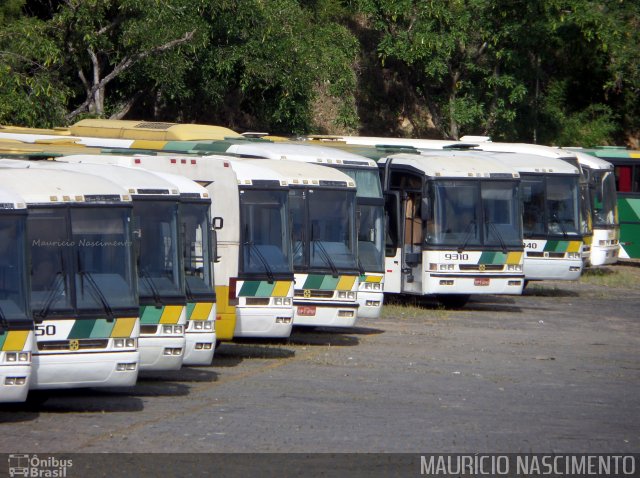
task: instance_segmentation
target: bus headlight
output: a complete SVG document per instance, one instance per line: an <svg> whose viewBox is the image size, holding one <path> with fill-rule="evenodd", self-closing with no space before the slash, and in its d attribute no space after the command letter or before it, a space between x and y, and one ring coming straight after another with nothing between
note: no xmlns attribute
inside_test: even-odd
<svg viewBox="0 0 640 478"><path fill-rule="evenodd" d="M173 332L173 326L169 325L163 325L163 333L166 334L172 334Z"/></svg>
<svg viewBox="0 0 640 478"><path fill-rule="evenodd" d="M440 264L439 266L439 270L444 271L451 271L455 270L455 265L453 264Z"/></svg>
<svg viewBox="0 0 640 478"><path fill-rule="evenodd" d="M177 335L184 334L184 327L181 325L176 325L178 326L174 326L173 331L174 334L179 334Z"/></svg>
<svg viewBox="0 0 640 478"><path fill-rule="evenodd" d="M114 347L117 348L123 348L125 345L125 340L121 338L118 338L114 339Z"/></svg>
<svg viewBox="0 0 640 478"><path fill-rule="evenodd" d="M193 321L193 326L194 330L202 330L204 327L204 323L201 321Z"/></svg>
<svg viewBox="0 0 640 478"><path fill-rule="evenodd" d="M131 348L137 348L137 339L131 338L129 338L125 340L125 343L126 347Z"/></svg>
<svg viewBox="0 0 640 478"><path fill-rule="evenodd" d="M366 282L364 284L364 289L367 290L381 290L381 285L380 283Z"/></svg>
<svg viewBox="0 0 640 478"><path fill-rule="evenodd" d="M283 299L283 305L288 306L292 306L292 298L290 297L286 297L284 298Z"/></svg>
<svg viewBox="0 0 640 478"><path fill-rule="evenodd" d="M17 353L11 352L5 354L5 360L8 362L16 362L17 360Z"/></svg>
<svg viewBox="0 0 640 478"><path fill-rule="evenodd" d="M339 298L337 299L346 299L347 297L347 292L345 291L338 291L337 297Z"/></svg>
<svg viewBox="0 0 640 478"><path fill-rule="evenodd" d="M507 269L508 271L517 272L521 272L522 270L522 265L518 264L509 264L507 265Z"/></svg>
<svg viewBox="0 0 640 478"><path fill-rule="evenodd" d="M579 252L568 252L566 256L570 259L581 259L581 253Z"/></svg>
<svg viewBox="0 0 640 478"><path fill-rule="evenodd" d="M283 298L281 297L275 297L274 300L274 305L278 306L282 306L283 304Z"/></svg>
<svg viewBox="0 0 640 478"><path fill-rule="evenodd" d="M353 300L357 299L356 298L356 292L352 291L348 291L347 294L347 298Z"/></svg>
<svg viewBox="0 0 640 478"><path fill-rule="evenodd" d="M18 353L18 361L21 362L30 362L31 358L30 356L30 352L22 352Z"/></svg>
<svg viewBox="0 0 640 478"><path fill-rule="evenodd" d="M204 330L209 330L209 331L213 330L213 321L205 321L204 320L203 325Z"/></svg>

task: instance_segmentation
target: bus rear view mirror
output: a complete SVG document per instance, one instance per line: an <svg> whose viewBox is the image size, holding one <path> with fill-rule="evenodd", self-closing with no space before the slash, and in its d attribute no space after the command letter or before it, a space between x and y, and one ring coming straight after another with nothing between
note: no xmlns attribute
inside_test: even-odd
<svg viewBox="0 0 640 478"><path fill-rule="evenodd" d="M212 222L211 226L212 230L217 230L222 229L224 222L222 217L217 216L212 218Z"/></svg>

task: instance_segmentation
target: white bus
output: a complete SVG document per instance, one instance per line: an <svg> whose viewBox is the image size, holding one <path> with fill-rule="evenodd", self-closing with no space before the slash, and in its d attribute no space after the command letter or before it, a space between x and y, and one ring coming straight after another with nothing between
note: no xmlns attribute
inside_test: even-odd
<svg viewBox="0 0 640 478"><path fill-rule="evenodd" d="M34 326L29 297L28 264L30 264L26 232L27 208L24 199L13 190L3 187L0 191L0 402L20 402L26 400L31 374L31 357L34 341Z"/></svg>
<svg viewBox="0 0 640 478"><path fill-rule="evenodd" d="M373 160L358 155L332 148L315 145L307 145L282 143L239 141L229 143L226 152L243 156L259 156L274 160L282 160L302 162L334 168L348 175L355 181L357 186L356 199L357 231L358 240L357 259L360 271L358 295L358 318L379 318L382 308L385 270L384 265L384 203L377 165Z"/></svg>
<svg viewBox="0 0 640 478"><path fill-rule="evenodd" d="M160 179L155 188L168 188L179 193L179 204L178 227L180 236L176 243L177 252L182 254L182 271L178 274L183 278L186 297L185 349L182 365L207 365L211 363L215 348L215 295L212 279L210 233L211 228L210 217L211 200L208 191L194 182L181 176L165 173L132 171L130 176L128 168L134 166L133 158L128 156L69 155L58 159L57 163L62 167L93 171L93 164L97 166L96 173L109 175L115 179L125 176L129 179L124 183L131 187L136 186L151 185L147 178L154 176ZM143 355L142 370L146 368L149 361L157 360L158 350L147 360L145 348L148 342L143 333L141 343L141 351ZM156 282L160 279L153 277L139 278L149 287L153 286L157 289ZM173 323L163 322L161 318L158 325L169 330L182 322ZM134 217L139 209L138 196L134 196ZM143 316L141 326L153 325ZM144 327L142 332L151 332L151 328ZM163 370L162 365L158 364L155 369ZM143 221L142 224L149 228L149 223ZM155 340L160 332L156 330ZM114 168L104 167L112 164ZM175 365L167 365L175 369ZM174 259L164 259L169 262ZM175 337L169 337L173 342ZM171 200L175 202L175 195ZM170 360L175 360L172 355ZM147 186L147 192L151 192Z"/></svg>
<svg viewBox="0 0 640 478"><path fill-rule="evenodd" d="M618 259L620 247L620 229L618 217L616 183L614 167L611 163L586 153L576 148L571 148L570 151L575 154L587 178L589 189L589 197L591 204L593 239L591 245L591 251L590 262L592 266L597 266L616 263Z"/></svg>
<svg viewBox="0 0 640 478"><path fill-rule="evenodd" d="M213 200L212 219L216 229L212 239L216 258L214 270L217 306L216 334L218 340L230 341L235 337L274 338L290 337L293 320L293 276L288 208L288 181L286 177L274 171L267 160L230 161L230 157L206 157L171 155L150 156L146 155L124 156L102 155L90 160L130 165L152 171L169 173L182 176L203 185Z"/></svg>
<svg viewBox="0 0 640 478"><path fill-rule="evenodd" d="M401 153L388 156L379 160L386 200L387 228L385 292L418 295L434 295L446 306L460 307L464 305L471 294L520 294L524 285L522 232L519 193L520 178L516 171L497 161L453 155L431 156Z"/></svg>
<svg viewBox="0 0 640 478"><path fill-rule="evenodd" d="M185 347L186 299L181 239L179 231L179 191L173 184L149 172L105 164L83 164L60 161L31 162L31 168L72 171L103 178L122 186L131 197L133 206L132 217L133 244L138 275L137 288L139 295L140 332L139 336L140 370L178 370L182 365Z"/></svg>
<svg viewBox="0 0 640 478"><path fill-rule="evenodd" d="M92 175L32 166L31 162L3 159L0 186L14 188L24 199L28 207L27 236L32 260L31 277L31 306L35 324L36 339L32 351L32 370L30 389L45 389L134 385L138 376L139 354L137 350L139 331L139 312L132 244L131 215L131 199L127 190L107 180Z"/></svg>

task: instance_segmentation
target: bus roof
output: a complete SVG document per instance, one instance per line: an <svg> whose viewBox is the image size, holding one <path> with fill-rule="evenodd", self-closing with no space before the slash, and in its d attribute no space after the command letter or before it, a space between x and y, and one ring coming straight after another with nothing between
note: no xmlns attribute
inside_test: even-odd
<svg viewBox="0 0 640 478"><path fill-rule="evenodd" d="M596 170L613 170L613 164L600 158L593 156L582 150L577 148L572 148L569 150L576 155L581 166Z"/></svg>
<svg viewBox="0 0 640 478"><path fill-rule="evenodd" d="M69 127L70 134L80 136L144 140L173 141L220 140L229 137L243 137L239 134L228 128L217 126L197 124L183 124L162 122L116 120L91 119L84 119Z"/></svg>
<svg viewBox="0 0 640 478"><path fill-rule="evenodd" d="M261 156L270 159L282 159L291 161L312 162L319 164L332 165L346 165L376 168L375 162L368 158L335 148L321 146L280 142L276 143L264 142L261 143L253 142L231 144L227 150L228 153L244 155Z"/></svg>
<svg viewBox="0 0 640 478"><path fill-rule="evenodd" d="M508 175L514 178L520 177L518 173L514 168L508 166L503 163L488 156L483 157L465 152L453 152L434 151L423 154L408 154L404 153L391 155L380 160L379 164L383 165L390 159L396 164L407 165L419 170L427 176L449 178L489 177L493 174Z"/></svg>
<svg viewBox="0 0 640 478"><path fill-rule="evenodd" d="M34 162L14 160L0 160L0 167L3 171L0 175L0 187L11 188L21 195L28 204L41 203L57 204L79 202L90 202L95 203L121 201L130 201L129 192L116 183L99 176L49 167L49 164L43 165Z"/></svg>
<svg viewBox="0 0 640 478"><path fill-rule="evenodd" d="M10 186L5 186L3 185L0 189L0 213L9 213L14 210L26 209L26 205L25 201L20 194L18 194L14 188Z"/></svg>

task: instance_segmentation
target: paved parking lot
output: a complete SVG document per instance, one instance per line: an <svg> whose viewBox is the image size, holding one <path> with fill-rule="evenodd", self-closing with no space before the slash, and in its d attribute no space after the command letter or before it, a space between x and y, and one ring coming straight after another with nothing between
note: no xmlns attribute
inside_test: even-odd
<svg viewBox="0 0 640 478"><path fill-rule="evenodd" d="M87 390L55 393L45 404L33 410L23 406L5 406L0 409L0 453L110 452L464 452L635 452L640 450L640 267L616 266L576 284L553 283L531 284L522 297L489 296L474 298L464 310L448 311L430 303L399 302L386 305L382 319L362 322L355 328L341 331L334 329L297 330L289 341L222 344L211 366L145 376L136 387L124 390Z"/></svg>

